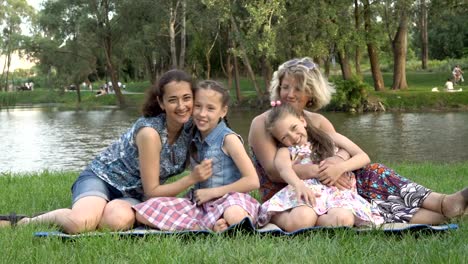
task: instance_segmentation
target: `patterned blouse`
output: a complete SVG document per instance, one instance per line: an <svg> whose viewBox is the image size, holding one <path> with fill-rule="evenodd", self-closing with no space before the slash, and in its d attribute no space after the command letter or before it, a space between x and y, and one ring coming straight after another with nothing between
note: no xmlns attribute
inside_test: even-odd
<svg viewBox="0 0 468 264"><path fill-rule="evenodd" d="M146 127L150 127L156 130L160 135L162 146L160 162L160 184L162 184L169 178L182 172L186 167L186 160L188 151L188 147L192 137L192 130L193 122L191 120L185 124L180 135L171 146L168 142L168 138L165 114L161 114L155 117L142 117L137 120L131 128L99 155L90 163L89 168L99 177L123 193L124 197L130 197L142 200L143 196L143 190L140 175L140 169L138 149L135 140L136 135L141 128Z"/></svg>

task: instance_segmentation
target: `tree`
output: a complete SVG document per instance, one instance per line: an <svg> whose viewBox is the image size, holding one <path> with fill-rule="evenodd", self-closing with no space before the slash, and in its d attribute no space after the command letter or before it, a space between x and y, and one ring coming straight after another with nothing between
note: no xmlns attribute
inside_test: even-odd
<svg viewBox="0 0 468 264"><path fill-rule="evenodd" d="M34 12L33 8L27 4L26 0L5 0L0 2L0 45L0 55L5 55L6 59L2 71L0 82L1 91L6 91L9 86L9 74L11 63L11 57L13 53L20 53L22 36L21 33L21 23L31 19Z"/></svg>
<svg viewBox="0 0 468 264"><path fill-rule="evenodd" d="M364 0L363 5L364 13L363 11L365 28L366 40L366 44L369 58L370 62L371 70L374 83L374 87L375 91L384 91L384 83L382 74L380 70L380 66L378 53L378 49L375 38L375 30L373 26L372 19L375 16L372 16L372 11L371 6L369 0Z"/></svg>
<svg viewBox="0 0 468 264"><path fill-rule="evenodd" d="M387 33L391 42L393 54L393 79L392 90L405 89L408 87L406 79L406 61L408 40L407 42L408 34L408 27L412 1L408 0L400 0L396 1L386 1L385 10L385 17L387 28Z"/></svg>
<svg viewBox="0 0 468 264"><path fill-rule="evenodd" d="M429 57L429 53L428 32L428 27L427 4L426 0L419 0L419 10L418 14L419 18L418 22L418 27L420 31L421 47L421 63L422 69L427 69L427 64Z"/></svg>

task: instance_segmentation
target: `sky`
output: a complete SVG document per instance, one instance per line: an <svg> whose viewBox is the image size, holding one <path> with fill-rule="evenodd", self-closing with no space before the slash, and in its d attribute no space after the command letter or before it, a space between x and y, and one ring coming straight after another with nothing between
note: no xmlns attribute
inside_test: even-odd
<svg viewBox="0 0 468 264"><path fill-rule="evenodd" d="M42 0L27 0L28 4L32 6L37 10L39 10L42 2L44 1Z"/></svg>

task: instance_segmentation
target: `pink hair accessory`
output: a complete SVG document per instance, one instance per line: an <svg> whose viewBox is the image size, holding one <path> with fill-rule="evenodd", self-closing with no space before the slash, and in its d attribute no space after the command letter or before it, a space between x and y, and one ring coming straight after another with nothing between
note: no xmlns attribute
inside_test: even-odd
<svg viewBox="0 0 468 264"><path fill-rule="evenodd" d="M278 101L271 101L270 103L272 107L279 106L281 105L281 101L277 100Z"/></svg>

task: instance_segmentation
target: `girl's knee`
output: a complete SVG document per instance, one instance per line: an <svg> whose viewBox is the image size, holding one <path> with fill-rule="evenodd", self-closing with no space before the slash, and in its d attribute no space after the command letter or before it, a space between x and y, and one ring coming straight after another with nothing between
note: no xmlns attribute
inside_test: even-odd
<svg viewBox="0 0 468 264"><path fill-rule="evenodd" d="M236 205L234 205L227 208L226 209L223 214L223 218L226 220L229 225L232 225L238 223L244 219L245 217L249 217L249 215L247 211L240 206Z"/></svg>
<svg viewBox="0 0 468 264"><path fill-rule="evenodd" d="M304 206L293 209L289 215L288 219L284 219L286 220L284 226L285 231L290 232L305 228L309 228L315 226L317 219L317 215L313 209L309 207L305 206Z"/></svg>
<svg viewBox="0 0 468 264"><path fill-rule="evenodd" d="M338 226L347 226L351 227L354 225L355 221L355 217L351 210L345 209L340 209L335 211L334 211L333 215L335 218L335 225Z"/></svg>
<svg viewBox="0 0 468 264"><path fill-rule="evenodd" d="M337 225L340 226L347 226L351 227L353 226L355 221L354 216L351 212L351 215L341 215L337 216Z"/></svg>

